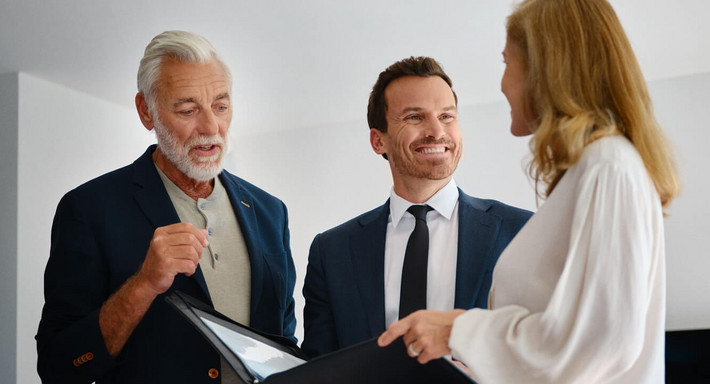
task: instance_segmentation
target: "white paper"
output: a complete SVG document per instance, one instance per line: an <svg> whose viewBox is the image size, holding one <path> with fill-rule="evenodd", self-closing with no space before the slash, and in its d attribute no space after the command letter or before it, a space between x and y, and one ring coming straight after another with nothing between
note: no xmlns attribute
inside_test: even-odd
<svg viewBox="0 0 710 384"><path fill-rule="evenodd" d="M203 323L209 328L224 342L226 346L236 354L255 377L260 381L273 374L281 372L305 363L305 361L292 355L288 354L259 341L243 335L204 317L200 317Z"/></svg>

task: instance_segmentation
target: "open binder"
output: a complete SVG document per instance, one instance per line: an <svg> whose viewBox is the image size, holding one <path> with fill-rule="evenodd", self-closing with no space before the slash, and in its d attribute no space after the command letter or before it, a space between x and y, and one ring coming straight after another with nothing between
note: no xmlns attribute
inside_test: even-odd
<svg viewBox="0 0 710 384"><path fill-rule="evenodd" d="M166 301L173 305L212 345L232 367L239 377L246 383L285 384L300 384L337 383L341 384L358 383L376 384L381 383L474 383L474 381L446 359L438 359L422 365L407 355L404 344L398 340L383 348L378 346L375 338L344 349L309 360L291 340L278 336L266 334L233 321L200 301L180 292L176 291L166 297Z"/></svg>

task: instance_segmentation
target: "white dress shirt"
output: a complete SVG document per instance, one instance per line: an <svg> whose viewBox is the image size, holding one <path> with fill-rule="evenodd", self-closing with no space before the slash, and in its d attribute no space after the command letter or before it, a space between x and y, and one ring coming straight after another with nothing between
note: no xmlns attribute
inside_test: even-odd
<svg viewBox="0 0 710 384"><path fill-rule="evenodd" d="M663 218L660 199L640 157L633 146L620 135L600 139L588 145L578 163L569 169L546 201L506 248L495 267L489 301L489 310L473 309L455 319L449 342L454 357L462 361L471 369L478 383L664 383L665 261Z"/></svg>
<svg viewBox="0 0 710 384"><path fill-rule="evenodd" d="M458 202L459 192L453 179L425 203L434 209L427 214L427 224L429 231L429 244L427 282L427 309L444 310L452 310L454 305L458 240ZM392 189L390 199L390 213L387 227L385 249L385 314L387 327L398 320L402 269L407 243L415 225L415 218L406 210L413 204L398 196Z"/></svg>

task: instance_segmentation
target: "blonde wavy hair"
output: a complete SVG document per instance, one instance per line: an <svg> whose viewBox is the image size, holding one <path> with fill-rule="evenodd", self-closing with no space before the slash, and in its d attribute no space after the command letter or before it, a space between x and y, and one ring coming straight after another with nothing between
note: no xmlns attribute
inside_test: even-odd
<svg viewBox="0 0 710 384"><path fill-rule="evenodd" d="M662 131L653 114L652 103L642 73L627 37L613 9L606 0L526 0L518 5L507 21L508 42L520 48L527 73L526 87L534 119L531 129L533 136L529 144L533 155L529 171L538 186L541 181L547 186L544 196L549 196L566 171L578 161L586 145L604 136L622 134L633 144L641 157L665 208L680 191L680 184L673 155Z"/></svg>

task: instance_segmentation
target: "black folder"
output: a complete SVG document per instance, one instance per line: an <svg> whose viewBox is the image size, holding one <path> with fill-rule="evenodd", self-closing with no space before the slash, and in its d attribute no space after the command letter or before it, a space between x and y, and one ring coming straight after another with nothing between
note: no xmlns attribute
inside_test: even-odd
<svg viewBox="0 0 710 384"><path fill-rule="evenodd" d="M245 383L286 384L305 384L334 383L345 384L365 383L369 384L386 383L475 383L472 379L445 358L435 360L423 365L407 355L405 347L401 340L396 340L387 347L379 347L375 338L344 349L308 360L303 353L291 340L278 336L266 334L238 323L221 314L200 301L180 292L174 292L165 298L213 345Z"/></svg>

